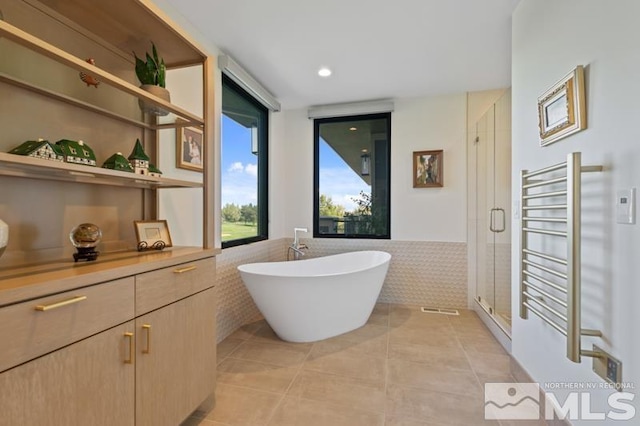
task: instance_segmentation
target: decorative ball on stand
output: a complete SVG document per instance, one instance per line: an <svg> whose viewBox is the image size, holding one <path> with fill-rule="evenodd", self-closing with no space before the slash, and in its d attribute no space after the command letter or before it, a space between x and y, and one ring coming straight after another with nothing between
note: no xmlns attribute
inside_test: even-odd
<svg viewBox="0 0 640 426"><path fill-rule="evenodd" d="M75 261L82 260L92 261L97 259L99 252L94 249L102 239L102 231L97 225L89 223L84 223L73 228L69 235L70 240L78 252L73 255Z"/></svg>

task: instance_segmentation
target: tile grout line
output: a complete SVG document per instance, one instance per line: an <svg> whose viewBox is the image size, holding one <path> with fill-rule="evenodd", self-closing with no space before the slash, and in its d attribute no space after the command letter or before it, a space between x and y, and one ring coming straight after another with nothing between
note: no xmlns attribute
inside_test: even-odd
<svg viewBox="0 0 640 426"><path fill-rule="evenodd" d="M384 392L384 397L383 424L386 424L388 415L387 413L388 405L388 389L389 367L390 345L390 333L391 325L390 327L391 317L391 304L387 302L387 344L385 360L385 369Z"/></svg>
<svg viewBox="0 0 640 426"><path fill-rule="evenodd" d="M284 406L284 399L293 396L288 394L294 387L294 383L302 379L302 373L308 371L325 376L346 377L342 374L319 370L307 369L306 364L310 359L317 346L320 349L317 342L313 342L310 346L298 365L294 364L290 366L295 372L283 392L262 390L235 384L226 384L227 386L262 392L273 395L276 402L273 407L262 420L259 424L268 425L277 417L275 416ZM474 330L467 325L465 320L460 324L452 318L447 317L446 326L448 328L441 330L445 333L450 333L458 350L462 350L461 359L466 360L482 393L482 382L479 376L482 372L482 369L477 369L471 361L473 359L477 359L472 351L476 347L471 345L468 349L462 344L468 335L473 338ZM386 312L387 316L386 321L386 325L373 323L374 326L380 326L385 327L386 345L384 355L384 379L383 388L385 401L384 399L383 410L377 411L373 411L358 409L357 411L365 412L379 415L383 424L390 420L393 413L388 394L391 384L389 381L392 375L390 373L390 364L391 360L390 355L391 338L390 334L392 330L391 324L392 304L386 303L387 307ZM279 345L281 342L269 341L265 339L257 340L261 337L256 335L264 328L269 326L263 324L260 328L254 331L251 335L249 339L239 339L241 342L223 358L220 361L220 363L227 360L237 360L250 362L258 364L273 366L281 368L289 368L267 362L242 358L238 358L233 354L238 354L239 349L250 344L245 342L273 343L267 346ZM316 398L305 398L301 392L296 398L296 400L316 402ZM430 389L419 387L421 386L400 385L409 389L423 390L430 391ZM422 331L428 331L432 326L429 322L425 322ZM354 381L366 383L368 380L361 378L351 377ZM459 398L459 393L444 391ZM359 338L352 341L355 346L360 343ZM377 336L365 336L367 340L379 337ZM477 354L480 356L490 356L490 354ZM402 319L402 312L397 319ZM415 361L406 360L411 364ZM483 365L479 363L479 368ZM460 369L459 371L469 371ZM453 351L454 346L450 347Z"/></svg>
<svg viewBox="0 0 640 426"><path fill-rule="evenodd" d="M291 381L283 393L280 399L271 412L269 416L268 416L264 425L268 426L271 421L281 406L284 400L287 396L294 383L297 379L301 372L305 363L309 357L314 348L316 343L314 341L305 357L301 362L296 372Z"/></svg>
<svg viewBox="0 0 640 426"><path fill-rule="evenodd" d="M239 347L243 346L247 341L248 340L244 340L233 349L225 356L218 360L217 361L216 366L219 366L221 363L229 358L231 358L234 352L235 353L237 351Z"/></svg>

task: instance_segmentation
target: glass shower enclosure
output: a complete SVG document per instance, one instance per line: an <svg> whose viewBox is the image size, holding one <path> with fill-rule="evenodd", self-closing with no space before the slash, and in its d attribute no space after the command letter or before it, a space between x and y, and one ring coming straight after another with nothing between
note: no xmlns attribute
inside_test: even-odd
<svg viewBox="0 0 640 426"><path fill-rule="evenodd" d="M480 305L509 336L511 327L511 287L510 283L511 271L511 90L509 89L492 105L476 123L475 132L471 147L471 161L476 161L472 171L470 189L472 193L472 207L475 211L475 227L475 265L476 291L475 298Z"/></svg>

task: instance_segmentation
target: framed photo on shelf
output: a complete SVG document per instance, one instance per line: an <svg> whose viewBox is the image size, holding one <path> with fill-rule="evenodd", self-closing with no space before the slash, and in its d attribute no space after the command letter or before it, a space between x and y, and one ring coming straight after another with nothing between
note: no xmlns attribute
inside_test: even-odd
<svg viewBox="0 0 640 426"><path fill-rule="evenodd" d="M189 170L202 172L203 170L204 147L203 138L203 133L201 129L194 127L178 127L176 130L176 167Z"/></svg>
<svg viewBox="0 0 640 426"><path fill-rule="evenodd" d="M579 65L573 70L538 98L538 109L540 137L540 145L545 146L586 128L586 110L583 66Z"/></svg>
<svg viewBox="0 0 640 426"><path fill-rule="evenodd" d="M139 250L150 249L161 249L167 247L172 247L172 243L167 222L166 220L156 220L154 221L134 221L137 240Z"/></svg>
<svg viewBox="0 0 640 426"><path fill-rule="evenodd" d="M429 151L419 151L413 152L413 188L443 187L443 150L433 150Z"/></svg>

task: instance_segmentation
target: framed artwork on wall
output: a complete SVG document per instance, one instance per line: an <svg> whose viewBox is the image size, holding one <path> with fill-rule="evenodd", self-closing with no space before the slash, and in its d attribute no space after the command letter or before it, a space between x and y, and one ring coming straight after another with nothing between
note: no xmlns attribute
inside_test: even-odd
<svg viewBox="0 0 640 426"><path fill-rule="evenodd" d="M203 133L201 129L194 127L178 127L176 131L176 167L189 170L202 172L203 170L204 147L203 140Z"/></svg>
<svg viewBox="0 0 640 426"><path fill-rule="evenodd" d="M413 152L413 188L443 187L443 150L433 150L429 151L419 151Z"/></svg>
<svg viewBox="0 0 640 426"><path fill-rule="evenodd" d="M545 146L586 128L586 110L583 66L579 65L573 70L538 98L538 109L540 137L540 145Z"/></svg>

